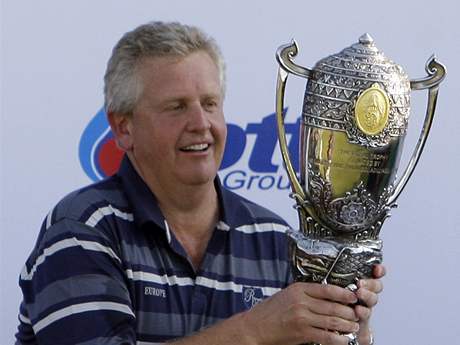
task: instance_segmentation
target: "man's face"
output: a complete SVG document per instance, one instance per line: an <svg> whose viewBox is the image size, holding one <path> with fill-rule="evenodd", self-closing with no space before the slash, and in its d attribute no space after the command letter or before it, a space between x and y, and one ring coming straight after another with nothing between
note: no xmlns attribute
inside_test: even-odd
<svg viewBox="0 0 460 345"><path fill-rule="evenodd" d="M168 185L198 185L212 182L217 173L223 154L226 137L226 126L223 114L223 97L218 68L206 52L199 51L182 58L162 57L148 58L142 62L138 72L143 82L143 91L131 118L127 119L127 125L131 155L144 178L152 179L166 189Z"/></svg>

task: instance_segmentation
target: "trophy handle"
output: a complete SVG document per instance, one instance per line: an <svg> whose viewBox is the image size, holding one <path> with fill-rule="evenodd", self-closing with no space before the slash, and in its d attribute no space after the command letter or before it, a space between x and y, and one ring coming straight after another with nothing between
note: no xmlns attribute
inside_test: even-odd
<svg viewBox="0 0 460 345"><path fill-rule="evenodd" d="M292 58L296 56L298 52L298 45L294 39L290 44L283 45L279 47L276 53L276 58L279 64L276 93L276 109L278 137L282 156L291 185L292 195L295 199L299 208L307 213L316 220L316 216L311 204L297 177L296 173L292 165L287 144L284 122L284 97L286 84L289 73L290 73L307 78L313 73L309 69L299 66L292 61Z"/></svg>
<svg viewBox="0 0 460 345"><path fill-rule="evenodd" d="M410 81L411 90L419 90L428 89L428 101L425 119L420 136L408 165L396 186L394 192L388 200L387 206L394 206L397 199L405 187L415 168L418 162L430 131L435 111L439 88L439 85L445 77L446 71L446 67L441 62L437 61L434 55L428 59L425 69L428 74L427 77Z"/></svg>
<svg viewBox="0 0 460 345"><path fill-rule="evenodd" d="M276 58L281 68L286 72L294 74L301 77L307 78L311 76L312 72L310 69L300 66L293 62L292 58L293 58L297 55L299 50L297 42L293 38L291 42L292 43L283 45L279 47L276 53ZM287 80L287 74L286 77Z"/></svg>

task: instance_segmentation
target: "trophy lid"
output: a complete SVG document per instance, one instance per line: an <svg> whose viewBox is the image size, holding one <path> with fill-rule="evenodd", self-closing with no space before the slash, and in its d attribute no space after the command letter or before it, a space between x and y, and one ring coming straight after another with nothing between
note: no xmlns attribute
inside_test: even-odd
<svg viewBox="0 0 460 345"><path fill-rule="evenodd" d="M363 34L359 39L359 43L364 44L373 44L373 38L367 33Z"/></svg>
<svg viewBox="0 0 460 345"><path fill-rule="evenodd" d="M320 60L313 69L312 76L308 81L304 106L304 115L308 124L315 127L346 131L351 142L367 146L377 147L387 145L392 137L404 136L407 126L410 104L410 81L402 67L390 60L379 50L370 34L366 33L361 36L357 42L337 53ZM360 97L365 92L370 100L377 99L381 108L385 108L385 115L379 123L371 125L367 125L358 121L366 115L355 115L355 109ZM370 102L366 98L364 103Z"/></svg>
<svg viewBox="0 0 460 345"><path fill-rule="evenodd" d="M329 66L341 67L341 71L333 71L336 72L351 75L356 71L360 76L382 80L392 77L396 74L402 82L408 81L408 77L402 68L384 55L377 47L372 36L368 33L364 33L357 42L337 53L323 59L318 62L313 70L322 70L327 71ZM369 74L364 75L365 71Z"/></svg>
<svg viewBox="0 0 460 345"><path fill-rule="evenodd" d="M351 47L354 52L360 52L364 54L370 55L375 54L373 55L378 55L378 54L382 55L377 48L374 43L374 41L372 37L369 33L365 33L359 38L358 43L354 44L350 47L345 49L349 51Z"/></svg>

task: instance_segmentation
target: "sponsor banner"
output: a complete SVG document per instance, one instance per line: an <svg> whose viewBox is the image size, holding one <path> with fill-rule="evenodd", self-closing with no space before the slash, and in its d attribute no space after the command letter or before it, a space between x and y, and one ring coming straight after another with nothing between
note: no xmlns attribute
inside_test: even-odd
<svg viewBox="0 0 460 345"><path fill-rule="evenodd" d="M219 174L225 187L232 190L287 190L291 187L282 164L273 162L273 158L278 149L277 143L278 141L276 127L276 114L272 113L262 117L260 122L249 122L242 125L227 122L227 142ZM122 151L117 147L107 119L105 111L101 108L89 123L81 136L79 147L79 160L84 171L91 180L97 181L114 174L117 170L123 155ZM300 117L293 123L286 123L285 127L289 140L289 147L293 166L298 172L299 162L299 137Z"/></svg>

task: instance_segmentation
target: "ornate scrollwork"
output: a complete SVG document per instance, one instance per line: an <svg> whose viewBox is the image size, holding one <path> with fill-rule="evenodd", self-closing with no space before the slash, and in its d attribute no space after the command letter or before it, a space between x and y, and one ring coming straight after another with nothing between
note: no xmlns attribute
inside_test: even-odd
<svg viewBox="0 0 460 345"><path fill-rule="evenodd" d="M366 231L374 237L377 230L375 225L387 217L390 209L387 205L387 202L394 189L392 185L387 188L379 195L378 200L374 200L364 187L364 182L360 182L353 190L346 193L344 197L333 198L332 185L321 177L320 173L314 172L310 166L309 172L310 182L309 180L311 198L319 215L334 232L342 232L350 234L360 233ZM361 234L360 238L364 237Z"/></svg>
<svg viewBox="0 0 460 345"><path fill-rule="evenodd" d="M382 244L381 240L373 240L351 241L336 239L313 239L297 231L288 232L291 248L291 254L293 258L293 271L296 281L300 281L324 283L330 283L344 287L354 284L358 279L372 277L372 270L374 265L381 262L382 256Z"/></svg>

